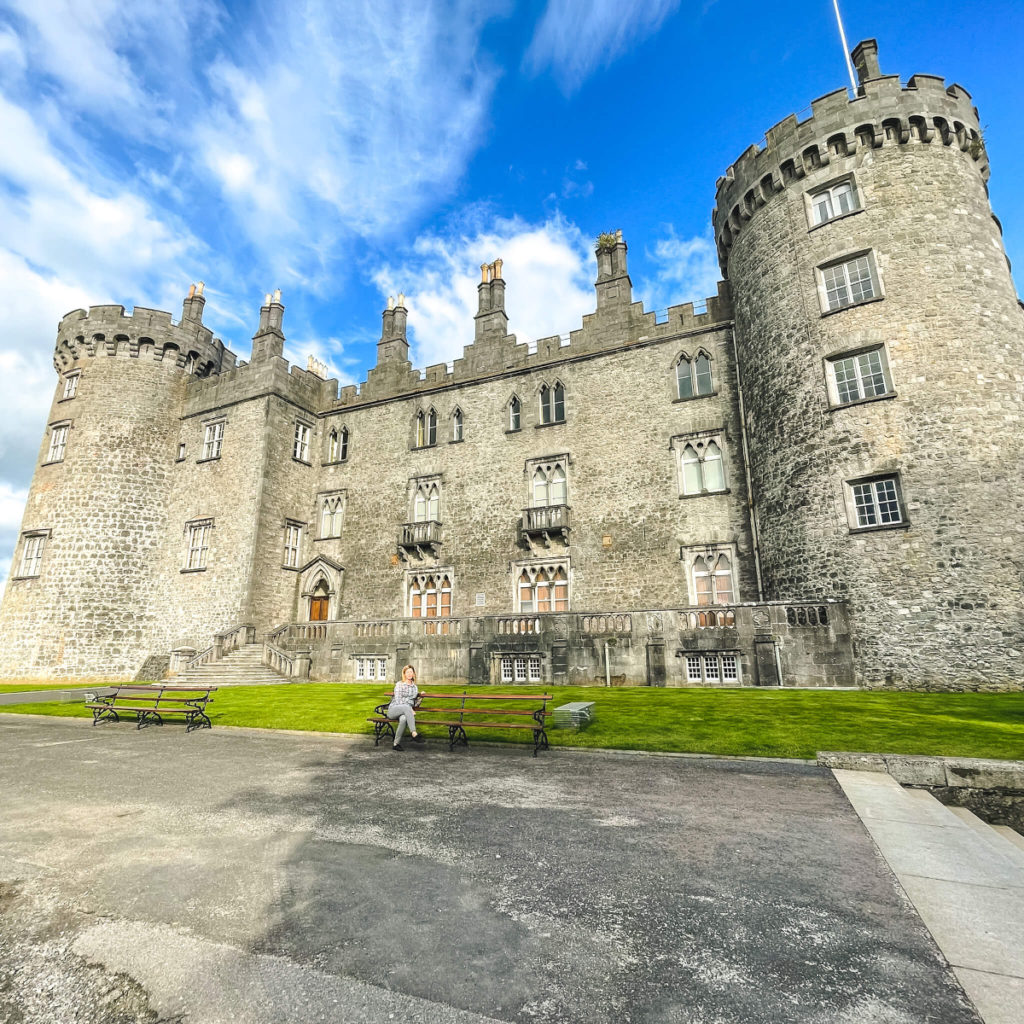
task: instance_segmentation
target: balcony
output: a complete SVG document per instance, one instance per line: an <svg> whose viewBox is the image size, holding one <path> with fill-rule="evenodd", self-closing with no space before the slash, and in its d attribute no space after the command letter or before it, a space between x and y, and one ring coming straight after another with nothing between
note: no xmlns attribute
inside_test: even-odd
<svg viewBox="0 0 1024 1024"><path fill-rule="evenodd" d="M559 538L563 544L569 545L570 509L568 505L561 504L536 507L524 509L520 527L521 535L527 543L540 541L546 546L550 546L552 538Z"/></svg>
<svg viewBox="0 0 1024 1024"><path fill-rule="evenodd" d="M441 546L441 522L434 520L404 524L401 528L398 545L399 556L407 560L415 558L421 561L429 557L437 557Z"/></svg>

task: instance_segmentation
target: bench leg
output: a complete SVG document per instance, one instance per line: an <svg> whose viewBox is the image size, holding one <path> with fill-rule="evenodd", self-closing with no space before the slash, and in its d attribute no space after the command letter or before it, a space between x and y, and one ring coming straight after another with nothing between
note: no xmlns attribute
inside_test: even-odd
<svg viewBox="0 0 1024 1024"><path fill-rule="evenodd" d="M189 713L186 717L186 732L188 733L194 729L205 728L212 728L212 724L208 716L201 709L197 709L193 712Z"/></svg>
<svg viewBox="0 0 1024 1024"><path fill-rule="evenodd" d="M382 739L386 736L394 737L395 734L394 725L390 722L378 722L374 723L375 735L375 746L379 746Z"/></svg>
<svg viewBox="0 0 1024 1024"><path fill-rule="evenodd" d="M460 744L464 746L468 747L468 738L464 729L461 725L449 725L449 750L453 751L456 744Z"/></svg>
<svg viewBox="0 0 1024 1024"><path fill-rule="evenodd" d="M534 747L533 756L536 757L539 750L543 749L545 750L549 749L549 745L547 735L545 730L542 728L538 730L534 730Z"/></svg>
<svg viewBox="0 0 1024 1024"><path fill-rule="evenodd" d="M147 709L139 709L137 712L137 729L141 729L145 726L152 722L162 726L163 722L160 716L155 710Z"/></svg>

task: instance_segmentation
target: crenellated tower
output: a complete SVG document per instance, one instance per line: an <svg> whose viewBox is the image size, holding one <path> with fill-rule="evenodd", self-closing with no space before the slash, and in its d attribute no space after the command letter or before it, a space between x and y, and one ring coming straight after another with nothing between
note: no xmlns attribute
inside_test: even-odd
<svg viewBox="0 0 1024 1024"><path fill-rule="evenodd" d="M990 168L976 110L964 88L919 74L902 86L898 77L880 74L875 40L866 40L852 54L861 79L855 97L841 89L814 101L810 119L790 117L768 130L765 147L750 146L719 181L713 220L721 266L734 295L736 345L744 395L754 504L766 598L847 598L853 611L858 679L865 684L985 687L1019 676L1024 620L1022 613L1024 467L1019 455L1024 322L986 186Z"/></svg>
<svg viewBox="0 0 1024 1024"><path fill-rule="evenodd" d="M132 677L164 631L153 596L156 553L172 526L167 520L181 405L188 381L233 367L234 357L202 322L203 285L191 287L178 324L165 312L138 307L129 315L121 305L103 305L70 312L60 322L53 361L58 378L0 617L4 643L0 656L0 674L74 677L95 675L99 666L115 677Z"/></svg>

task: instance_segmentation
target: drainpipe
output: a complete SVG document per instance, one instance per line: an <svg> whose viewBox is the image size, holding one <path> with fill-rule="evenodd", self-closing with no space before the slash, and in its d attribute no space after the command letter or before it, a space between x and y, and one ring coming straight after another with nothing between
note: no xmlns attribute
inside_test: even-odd
<svg viewBox="0 0 1024 1024"><path fill-rule="evenodd" d="M754 562L759 602L763 602L764 598L759 541L751 478L748 440L741 373L734 328L730 332L734 357L734 364L736 375L738 407L746 486L747 491L748 515L753 547Z"/></svg>

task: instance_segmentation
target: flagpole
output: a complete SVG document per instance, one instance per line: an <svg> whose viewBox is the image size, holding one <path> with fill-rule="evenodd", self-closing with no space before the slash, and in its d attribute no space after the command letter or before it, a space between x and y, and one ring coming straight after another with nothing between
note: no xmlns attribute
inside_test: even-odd
<svg viewBox="0 0 1024 1024"><path fill-rule="evenodd" d="M834 8L845 58L848 70L852 90L856 95L857 89L853 67L842 21L839 8L838 0L833 0Z"/></svg>

